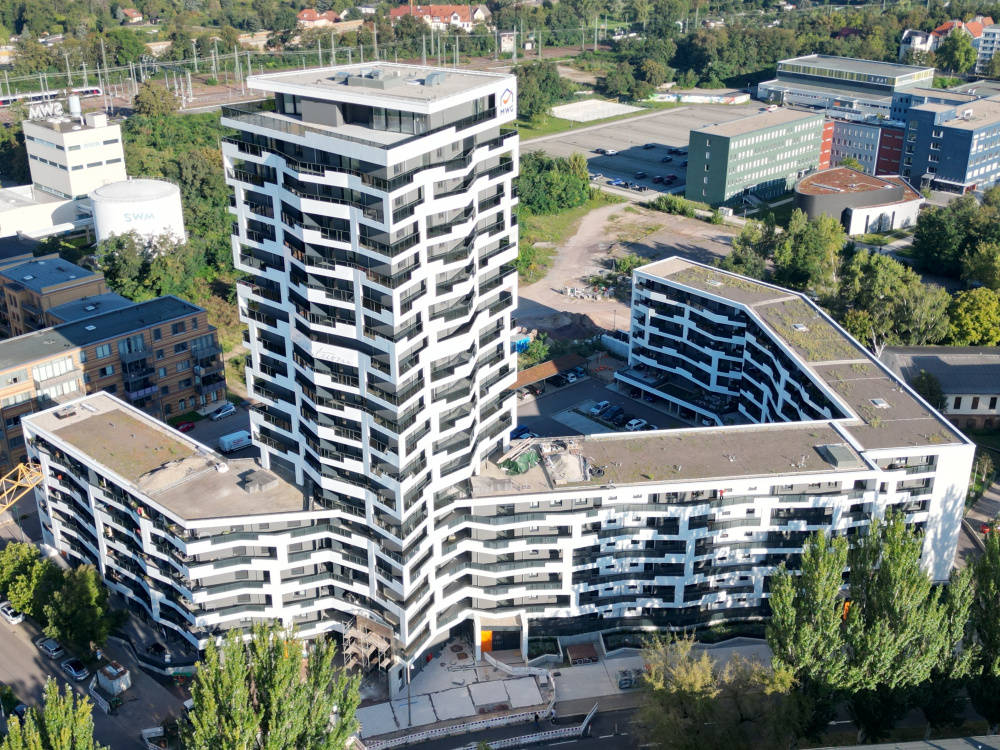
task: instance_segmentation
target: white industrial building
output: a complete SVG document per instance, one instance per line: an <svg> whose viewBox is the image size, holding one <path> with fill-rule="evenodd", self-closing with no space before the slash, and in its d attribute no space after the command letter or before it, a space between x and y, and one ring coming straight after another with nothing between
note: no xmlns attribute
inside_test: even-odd
<svg viewBox="0 0 1000 750"><path fill-rule="evenodd" d="M135 178L102 185L90 193L96 241L102 242L113 236L133 232L147 240L166 234L181 243L186 240L180 189L168 181L145 178Z"/></svg>
<svg viewBox="0 0 1000 750"><path fill-rule="evenodd" d="M46 540L73 559L98 563L107 581L160 622L199 644L225 630L276 618L308 637L328 630L344 634L346 656L388 668L393 695L405 687L406 674L452 631L466 632L476 643L526 645L527 636L629 627L683 627L765 616L768 577L780 561L795 566L805 537L819 529L850 537L891 507L927 533L923 561L936 580L946 580L953 559L974 446L802 295L679 259L655 263L636 272L629 363L618 379L667 401L676 415L701 428L509 441L515 362L507 347L516 282L510 270L517 238L511 183L517 165L517 136L499 127L514 117L513 76L381 64L250 77L250 87L275 92L275 109L225 108L224 123L240 132L222 146L235 201L237 266L250 276L239 288L240 310L249 326L248 384L256 400L251 425L264 465L228 460L104 393L23 419L29 455L40 461L47 480L36 492ZM392 636L384 642L358 641L373 622Z"/></svg>

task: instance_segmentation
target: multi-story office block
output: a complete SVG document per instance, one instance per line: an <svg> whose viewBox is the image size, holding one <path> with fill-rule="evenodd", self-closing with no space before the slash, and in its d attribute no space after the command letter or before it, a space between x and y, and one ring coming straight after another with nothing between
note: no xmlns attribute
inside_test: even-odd
<svg viewBox="0 0 1000 750"><path fill-rule="evenodd" d="M23 122L23 127L33 185L35 189L60 199L69 200L86 198L91 191L105 184L127 179L120 125L113 123L109 125L106 114L88 113L81 119L66 117Z"/></svg>
<svg viewBox="0 0 1000 750"><path fill-rule="evenodd" d="M1000 96L959 103L928 103L912 107L908 110L901 175L916 186L960 193L991 187L1000 177Z"/></svg>
<svg viewBox="0 0 1000 750"><path fill-rule="evenodd" d="M48 311L52 308L76 301L84 297L107 293L107 287L103 274L86 269L64 260L55 254L33 258L17 258L0 265L0 336L7 337L20 335L50 326Z"/></svg>
<svg viewBox="0 0 1000 750"><path fill-rule="evenodd" d="M175 297L167 296L141 303L135 303L0 342L0 436L0 468L5 470L25 457L20 421L23 415L78 397L85 392L103 391L116 394L161 420L225 398L223 367L214 327L208 324L204 309Z"/></svg>
<svg viewBox="0 0 1000 750"><path fill-rule="evenodd" d="M94 561L116 589L197 644L229 628L246 628L258 619L279 620L304 635L343 631L349 655L358 633L380 627L392 636L377 661L392 665L391 689L403 687L400 664L422 663L435 645L455 631L469 634L477 648L525 646L528 635L581 632L620 627L686 627L766 616L769 578L780 563L796 568L804 540L816 530L851 537L891 509L925 532L923 563L937 581L947 580L954 555L975 446L803 295L673 257L637 270L634 280L629 366L617 379L661 402L693 428L514 441L465 466L442 494L434 474L421 501L429 504L412 537L394 541L383 496L365 496L364 515L353 512L355 492L345 478L339 505L324 495L326 475L304 470L298 487L244 462L228 462L104 393L24 418L29 454L40 461L46 478L37 495L48 540L75 560ZM328 414L310 395L283 419L297 421L305 446L324 439L330 451L318 459L345 457L352 436L309 425L310 414ZM258 412L275 428L274 396ZM271 467L297 468L297 461L270 456ZM330 411L331 419L348 419L354 406ZM362 433L371 429L366 411L357 419ZM365 470L370 459L362 444L356 451Z"/></svg>
<svg viewBox="0 0 1000 750"><path fill-rule="evenodd" d="M257 107L225 107L222 123L240 132L222 145L228 180L234 191L234 254L237 267L249 276L238 288L240 311L249 328L248 387L259 402L252 416L253 436L261 447L263 464L305 487L315 509L326 513L333 527L345 529L343 539L310 545L316 554L303 556L302 567L317 575L349 558L368 561L371 587L357 603L317 600L299 607L294 621L304 628L341 626L361 609L395 628L399 658L409 663L436 627L434 600L441 595L428 561L434 554L435 515L447 510L459 482L467 480L485 456L502 446L513 423L516 362L508 344L516 287L517 232L512 183L518 158L516 132L501 126L515 117L515 79L507 75L378 63L250 77L248 86L275 96ZM365 529L357 537L345 531L353 525Z"/></svg>
<svg viewBox="0 0 1000 750"><path fill-rule="evenodd" d="M821 165L824 119L820 114L780 108L776 110L692 131L688 151L686 198L718 205L736 196L749 193L765 198L777 197L790 189L798 179Z"/></svg>

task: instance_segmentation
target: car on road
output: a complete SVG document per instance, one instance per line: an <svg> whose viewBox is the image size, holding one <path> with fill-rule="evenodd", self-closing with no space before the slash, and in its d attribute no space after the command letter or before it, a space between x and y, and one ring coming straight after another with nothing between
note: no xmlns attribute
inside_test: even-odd
<svg viewBox="0 0 1000 750"><path fill-rule="evenodd" d="M16 625L21 623L24 618L23 614L15 609L9 602L5 601L0 604L0 614L7 623L11 625Z"/></svg>
<svg viewBox="0 0 1000 750"><path fill-rule="evenodd" d="M589 413L593 416L597 416L610 405L610 402L607 400L600 401L590 408Z"/></svg>
<svg viewBox="0 0 1000 750"><path fill-rule="evenodd" d="M649 175L644 171L637 171L634 175L636 179L644 179Z"/></svg>
<svg viewBox="0 0 1000 750"><path fill-rule="evenodd" d="M615 187L627 186L627 184L624 180L618 179L614 179L608 184Z"/></svg>
<svg viewBox="0 0 1000 750"><path fill-rule="evenodd" d="M647 143L643 145L643 149L646 150L652 149L656 148L657 144L653 143Z"/></svg>
<svg viewBox="0 0 1000 750"><path fill-rule="evenodd" d="M681 161L679 166L683 167L687 167L689 162L688 161L687 159Z"/></svg>
<svg viewBox="0 0 1000 750"><path fill-rule="evenodd" d="M664 184L672 184L678 180L678 177L675 175L668 175L664 177Z"/></svg>
<svg viewBox="0 0 1000 750"><path fill-rule="evenodd" d="M661 158L661 163L670 163L673 161L673 157L668 155Z"/></svg>
<svg viewBox="0 0 1000 750"><path fill-rule="evenodd" d="M48 639L43 639L37 642L39 650L47 656L54 659L61 657L66 653L60 644L55 640L50 638Z"/></svg>
<svg viewBox="0 0 1000 750"><path fill-rule="evenodd" d="M176 427L177 430L184 433L191 431L195 428L195 423L191 421L186 421L179 423Z"/></svg>
<svg viewBox="0 0 1000 750"><path fill-rule="evenodd" d="M647 420L639 418L634 418L625 425L625 429L628 431L636 431L640 430L648 424Z"/></svg>
<svg viewBox="0 0 1000 750"><path fill-rule="evenodd" d="M89 677L90 673L85 666L82 661L76 658L71 658L64 661L60 664L61 669L72 679L76 681L80 681Z"/></svg>
<svg viewBox="0 0 1000 750"><path fill-rule="evenodd" d="M235 414L236 412L236 408L232 403L227 402L211 413L211 421L217 421Z"/></svg>
<svg viewBox="0 0 1000 750"><path fill-rule="evenodd" d="M652 178L652 182L655 184L660 184L664 182L664 177L661 175L657 175Z"/></svg>

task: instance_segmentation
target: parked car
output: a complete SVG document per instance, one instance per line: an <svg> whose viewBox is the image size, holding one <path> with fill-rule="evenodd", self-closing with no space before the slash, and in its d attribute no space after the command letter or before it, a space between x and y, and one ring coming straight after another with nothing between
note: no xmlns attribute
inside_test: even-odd
<svg viewBox="0 0 1000 750"><path fill-rule="evenodd" d="M653 143L647 143L643 145L643 149L646 150L656 148L657 144Z"/></svg>
<svg viewBox="0 0 1000 750"><path fill-rule="evenodd" d="M236 408L232 403L227 402L211 413L211 417L212 421L217 421L235 414L236 412Z"/></svg>
<svg viewBox="0 0 1000 750"><path fill-rule="evenodd" d="M626 422L630 420L630 417L623 412L611 420L612 424L617 427L622 427Z"/></svg>
<svg viewBox="0 0 1000 750"><path fill-rule="evenodd" d="M601 414L602 418L609 422L612 422L618 417L624 413L624 409L619 406L615 406Z"/></svg>
<svg viewBox="0 0 1000 750"><path fill-rule="evenodd" d="M680 164L681 167L687 167L689 162L688 161L686 158L685 160L681 161Z"/></svg>
<svg viewBox="0 0 1000 750"><path fill-rule="evenodd" d="M564 376L568 383L573 383L577 382L581 377L574 372L569 372Z"/></svg>
<svg viewBox="0 0 1000 750"><path fill-rule="evenodd" d="M540 383L535 383L527 386L527 390L534 396L538 396L544 393L545 391L544 385Z"/></svg>
<svg viewBox="0 0 1000 750"><path fill-rule="evenodd" d="M232 453L252 445L251 436L250 432L246 430L242 430L221 436L217 439L217 445L220 451L225 454Z"/></svg>
<svg viewBox="0 0 1000 750"><path fill-rule="evenodd" d="M11 625L16 625L21 623L24 618L23 614L15 609L9 602L5 601L5 602L0 603L0 616Z"/></svg>
<svg viewBox="0 0 1000 750"><path fill-rule="evenodd" d="M70 677L76 681L80 681L89 677L90 673L86 668L82 661L76 658L71 658L64 661L60 664L61 669Z"/></svg>
<svg viewBox="0 0 1000 750"><path fill-rule="evenodd" d="M608 400L602 400L590 408L589 412L593 417L599 414L611 404Z"/></svg>
<svg viewBox="0 0 1000 750"><path fill-rule="evenodd" d="M184 433L188 432L194 429L195 423L191 421L186 421L179 423L176 427L177 430Z"/></svg>
<svg viewBox="0 0 1000 750"><path fill-rule="evenodd" d="M562 387L567 385L568 381L566 377L560 374L558 374L546 379L546 382L556 387Z"/></svg>
<svg viewBox="0 0 1000 750"><path fill-rule="evenodd" d="M661 163L669 163L673 161L673 157L668 155L661 158Z"/></svg>
<svg viewBox="0 0 1000 750"><path fill-rule="evenodd" d="M625 427L629 431L637 431L643 428L647 424L647 420L639 418L634 418L627 423Z"/></svg>
<svg viewBox="0 0 1000 750"><path fill-rule="evenodd" d="M635 178L638 179L644 179L649 175L644 171L639 171L635 173Z"/></svg>
<svg viewBox="0 0 1000 750"><path fill-rule="evenodd" d="M50 638L40 640L37 644L39 649L47 656L54 659L61 657L65 654L64 650L56 640Z"/></svg>
<svg viewBox="0 0 1000 750"><path fill-rule="evenodd" d="M613 149L607 149L604 151L604 155L611 156L618 154L617 150Z"/></svg>
<svg viewBox="0 0 1000 750"><path fill-rule="evenodd" d="M29 709L27 705L23 703L19 703L13 708L12 713L20 719L24 719Z"/></svg>
<svg viewBox="0 0 1000 750"><path fill-rule="evenodd" d="M664 182L664 177L661 175L657 175L652 178L652 182L655 184L660 184Z"/></svg>
<svg viewBox="0 0 1000 750"><path fill-rule="evenodd" d="M647 423L647 424L642 427L641 430L644 431L654 431L660 429L654 424Z"/></svg>
<svg viewBox="0 0 1000 750"><path fill-rule="evenodd" d="M672 184L678 180L678 177L675 175L669 175L664 177L664 183L667 184Z"/></svg>
<svg viewBox="0 0 1000 750"><path fill-rule="evenodd" d="M595 148L595 153L603 155L607 154L607 150L603 148Z"/></svg>
<svg viewBox="0 0 1000 750"><path fill-rule="evenodd" d="M511 439L520 439L530 432L529 428L522 425L517 427L512 430L510 435Z"/></svg>

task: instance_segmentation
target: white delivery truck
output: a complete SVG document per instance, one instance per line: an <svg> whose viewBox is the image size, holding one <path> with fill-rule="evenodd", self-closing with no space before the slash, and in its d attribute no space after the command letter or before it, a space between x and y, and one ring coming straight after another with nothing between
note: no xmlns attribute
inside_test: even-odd
<svg viewBox="0 0 1000 750"><path fill-rule="evenodd" d="M219 437L217 443L219 450L223 453L231 453L252 445L250 431L243 430L223 435Z"/></svg>

